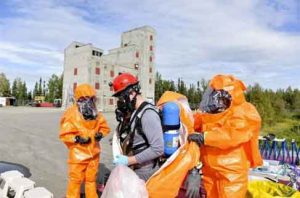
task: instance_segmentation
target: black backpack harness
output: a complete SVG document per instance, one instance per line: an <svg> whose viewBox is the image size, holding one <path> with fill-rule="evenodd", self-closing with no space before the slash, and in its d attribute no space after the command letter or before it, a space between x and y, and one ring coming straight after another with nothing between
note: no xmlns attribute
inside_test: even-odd
<svg viewBox="0 0 300 198"><path fill-rule="evenodd" d="M161 119L161 116L157 107L147 102L143 102L131 118L129 122L127 120L127 123L121 122L120 123L117 129L118 129L118 133L120 140L121 146L124 154L129 155L135 155L143 151L149 147L150 146L147 138L143 130L142 125L142 118L145 112L149 110L156 112L159 116ZM143 142L137 145L133 146L134 138L137 132L143 139ZM133 123L135 124L133 129L131 129L131 127Z"/></svg>

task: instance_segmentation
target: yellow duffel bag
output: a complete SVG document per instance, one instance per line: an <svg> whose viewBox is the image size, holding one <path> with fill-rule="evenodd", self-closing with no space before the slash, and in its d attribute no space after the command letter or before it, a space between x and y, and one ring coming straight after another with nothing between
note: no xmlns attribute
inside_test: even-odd
<svg viewBox="0 0 300 198"><path fill-rule="evenodd" d="M300 192L286 185L269 181L250 181L248 185L248 190L246 196L248 198L271 198L275 197L280 198L278 197L283 197L300 198Z"/></svg>

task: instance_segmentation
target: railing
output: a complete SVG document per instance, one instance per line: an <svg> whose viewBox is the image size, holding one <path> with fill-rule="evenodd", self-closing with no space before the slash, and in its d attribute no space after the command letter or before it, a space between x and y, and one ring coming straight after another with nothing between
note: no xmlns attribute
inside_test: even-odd
<svg viewBox="0 0 300 198"><path fill-rule="evenodd" d="M293 165L299 165L300 163L300 147L297 147L297 145L294 139L291 142L289 146L286 140L287 139L279 139L277 138L271 139L263 137L259 137L260 144L259 145L260 152L263 158L266 159L273 160L277 160L281 162L282 163L287 163Z"/></svg>

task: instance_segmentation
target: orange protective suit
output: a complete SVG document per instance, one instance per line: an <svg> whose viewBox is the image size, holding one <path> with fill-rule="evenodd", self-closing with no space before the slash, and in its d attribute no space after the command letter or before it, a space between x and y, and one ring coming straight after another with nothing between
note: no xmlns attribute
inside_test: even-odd
<svg viewBox="0 0 300 198"><path fill-rule="evenodd" d="M69 150L68 165L68 176L69 174L67 192L66 198L80 198L80 187L82 182L85 181L85 192L87 198L98 198L96 190L96 178L98 170L100 147L98 142L94 138L96 132L101 132L104 136L108 134L110 130L106 121L102 115L99 112L95 120L85 120L79 111L77 105L75 104L67 110L63 115L61 119L60 126L60 133L59 137L66 145ZM76 101L81 97L92 97L97 95L95 91L90 85L84 84L77 87L75 91L75 97ZM74 143L75 136L86 137L91 137L91 143L82 145L78 143Z"/></svg>
<svg viewBox="0 0 300 198"><path fill-rule="evenodd" d="M201 148L201 160L205 166L203 166L204 184L208 198L215 197L224 197L237 198L245 196L247 189L249 167L254 167L262 164L262 159L259 152L258 142L258 138L261 125L261 119L259 114L254 106L246 101L243 93L246 89L245 85L239 80L229 75L216 75L210 82L209 86L213 89L218 90L222 89L227 91L231 94L232 100L230 107L222 113L215 114L201 113L199 112L194 115L195 121L195 129L200 132L204 132L204 144Z"/></svg>
<svg viewBox="0 0 300 198"><path fill-rule="evenodd" d="M194 131L193 126L193 115L191 110L188 104L187 98L183 95L176 93L177 92L166 91L161 97L158 102L156 106L160 106L167 102L175 102L179 105L180 109L180 119L183 125L183 129L182 145L177 152L172 155L163 165L158 171L153 174L146 184L147 189L149 198L173 198L177 196L181 186L189 170L197 165L200 157L199 148L194 142L186 143L186 136Z"/></svg>

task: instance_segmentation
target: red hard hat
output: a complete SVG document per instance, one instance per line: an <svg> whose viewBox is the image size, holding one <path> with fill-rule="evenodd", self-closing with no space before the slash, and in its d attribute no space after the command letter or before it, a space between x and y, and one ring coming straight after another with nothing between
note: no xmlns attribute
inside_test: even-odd
<svg viewBox="0 0 300 198"><path fill-rule="evenodd" d="M117 95L128 87L137 84L139 82L137 78L131 74L127 73L122 73L116 77L110 85L111 86L113 86L114 93L113 96L117 96Z"/></svg>

